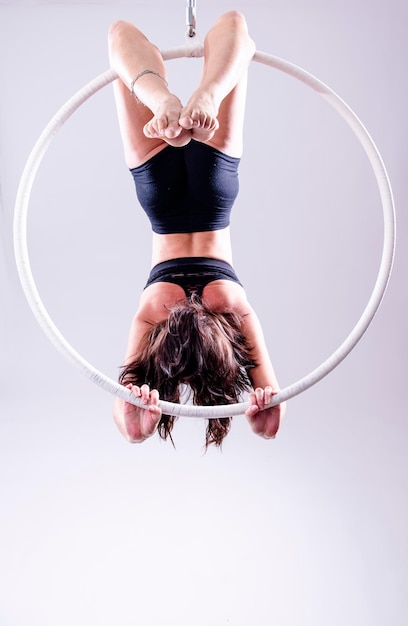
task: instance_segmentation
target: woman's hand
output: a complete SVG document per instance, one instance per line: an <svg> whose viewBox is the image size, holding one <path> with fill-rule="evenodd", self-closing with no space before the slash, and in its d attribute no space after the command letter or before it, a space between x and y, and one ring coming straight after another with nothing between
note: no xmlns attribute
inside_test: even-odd
<svg viewBox="0 0 408 626"><path fill-rule="evenodd" d="M275 438L279 428L280 422L284 415L286 410L286 403L284 403L265 409L265 404L266 406L279 391L273 391L272 387L268 386L264 389L256 387L255 391L249 394L249 406L245 414L254 433L266 439Z"/></svg>
<svg viewBox="0 0 408 626"><path fill-rule="evenodd" d="M140 443L144 441L155 433L159 422L161 418L162 412L158 405L159 398L159 394L157 390L151 390L147 384L140 386L130 384L126 387L131 390L133 394L136 398L141 398L143 404L147 405L145 409L122 400L121 406L114 411L114 419L120 431L130 443Z"/></svg>

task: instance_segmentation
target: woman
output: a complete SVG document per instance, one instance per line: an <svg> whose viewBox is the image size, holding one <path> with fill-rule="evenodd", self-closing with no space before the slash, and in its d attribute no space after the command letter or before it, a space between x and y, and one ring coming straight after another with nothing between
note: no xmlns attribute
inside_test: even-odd
<svg viewBox="0 0 408 626"><path fill-rule="evenodd" d="M247 418L254 432L266 438L275 437L284 409L283 405L264 409L279 388L258 320L233 269L229 227L230 210L238 191L237 170L243 147L242 140L248 66L255 52L255 44L249 36L244 17L235 10L220 16L205 38L203 71L199 85L185 106L168 88L164 63L159 50L133 25L120 21L113 24L109 33L109 48L111 64L121 78L113 84L126 161L135 181L138 198L150 219L153 231L152 270L131 326L120 382L130 388L147 408L141 408L117 398L114 407L114 419L121 433L131 442L142 442L157 430L162 438L171 437L174 417L163 415L158 405L159 398L177 402L182 385L190 386L195 404L227 404L237 402L243 391L250 391ZM230 427L231 418L208 421L205 445L221 444Z"/></svg>

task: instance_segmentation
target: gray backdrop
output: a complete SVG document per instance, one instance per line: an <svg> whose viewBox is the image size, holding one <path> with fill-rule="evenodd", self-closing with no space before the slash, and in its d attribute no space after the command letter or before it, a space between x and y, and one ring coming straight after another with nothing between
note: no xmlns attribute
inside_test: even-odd
<svg viewBox="0 0 408 626"><path fill-rule="evenodd" d="M0 8L1 360L0 626L108 626L159 625L401 626L407 616L407 487L405 382L407 337L406 240L406 115L407 5L405 0L293 0L259 1L201 0L197 10L199 39L222 10L243 9L259 49L298 63L330 85L360 116L380 149L392 181L397 207L399 235L395 266L387 296L370 329L350 356L323 382L290 402L286 420L276 441L263 441L252 434L243 416L236 418L222 453L214 449L203 455L204 424L199 420L180 419L174 431L176 450L155 438L140 446L131 446L118 434L111 418L112 398L80 375L50 344L30 312L17 277L12 246L12 221L16 190L28 154L47 121L72 94L108 67L106 35L109 24L120 17L136 22L163 49L185 44L185 4L183 0L115 2L2 2ZM250 74L241 187L232 225L236 269L261 319L280 382L285 387L316 367L347 335L365 307L377 274L382 242L381 204L374 176L361 146L339 116L313 92L285 75L253 63ZM115 379L125 346L128 327L149 269L150 239L148 223L138 206L123 159L110 86L85 104L60 132L44 159L33 188L28 227L32 267L42 299L60 330L82 355ZM201 60L169 61L170 86L185 100L197 82Z"/></svg>

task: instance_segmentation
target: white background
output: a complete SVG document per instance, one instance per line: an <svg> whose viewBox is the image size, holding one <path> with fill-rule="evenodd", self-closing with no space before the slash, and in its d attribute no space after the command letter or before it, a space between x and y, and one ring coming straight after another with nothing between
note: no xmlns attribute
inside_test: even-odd
<svg viewBox="0 0 408 626"><path fill-rule="evenodd" d="M200 40L218 15L231 7L244 11L258 49L286 58L312 72L341 95L365 123L380 150L392 182L398 217L397 255L389 288L375 321L351 355L326 379L289 403L287 418L276 441L265 441L252 434L243 417L236 418L222 451L203 452L204 423L183 418L174 427L176 450L155 438L140 446L129 446L116 430L111 419L112 398L83 377L50 344L29 310L15 270L12 239L13 209L18 183L28 155L45 124L69 97L108 66L106 35L110 23L119 18L135 21L162 50L185 44L185 3L181 0L124 2L0 2L0 208L1 212L0 407L0 626L112 626L155 625L403 626L408 612L406 360L407 346L407 190L406 181L407 109L406 71L408 10L405 0L295 0L257 1L201 0L196 8ZM381 204L373 173L360 145L341 118L318 96L296 81L271 69L253 64L250 73L244 155L241 164L241 191L233 215L234 264L261 319L281 385L287 386L314 368L343 341L363 311L376 279L382 246ZM129 324L150 266L150 228L136 201L132 182L123 161L111 88L107 87L82 107L62 129L45 156L33 188L28 227L32 267L43 301L58 327L80 353L112 378L118 376ZM185 100L197 82L202 61L187 59L168 62L170 85Z"/></svg>

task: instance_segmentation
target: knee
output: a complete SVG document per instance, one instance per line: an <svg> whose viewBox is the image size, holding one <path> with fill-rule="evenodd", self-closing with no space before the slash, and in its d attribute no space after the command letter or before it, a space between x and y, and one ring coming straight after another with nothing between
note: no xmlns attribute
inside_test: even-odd
<svg viewBox="0 0 408 626"><path fill-rule="evenodd" d="M222 14L218 19L219 22L223 23L230 28L241 29L247 29L247 24L246 19L243 13L237 10L231 10Z"/></svg>
<svg viewBox="0 0 408 626"><path fill-rule="evenodd" d="M108 41L111 46L119 44L124 41L130 41L134 42L143 41L147 40L145 35L133 24L129 22L122 20L117 20L111 24L108 30Z"/></svg>
<svg viewBox="0 0 408 626"><path fill-rule="evenodd" d="M111 39L117 37L123 29L126 24L127 24L125 21L121 20L117 20L111 24L108 30L108 35L109 39Z"/></svg>
<svg viewBox="0 0 408 626"><path fill-rule="evenodd" d="M111 58L115 56L115 52L121 54L123 49L125 49L130 43L133 49L140 49L147 44L152 45L142 31L137 28L134 24L123 20L119 20L112 23L108 31L108 44Z"/></svg>
<svg viewBox="0 0 408 626"><path fill-rule="evenodd" d="M242 44L248 46L249 53L254 54L255 50L255 44L249 34L248 29L247 22L244 14L236 10L230 10L219 17L216 24L221 30L223 32L233 33L233 35L241 40Z"/></svg>
<svg viewBox="0 0 408 626"><path fill-rule="evenodd" d="M108 30L108 40L111 44L116 41L122 38L123 36L132 26L131 24L123 20L117 20L111 24Z"/></svg>

